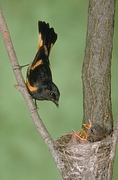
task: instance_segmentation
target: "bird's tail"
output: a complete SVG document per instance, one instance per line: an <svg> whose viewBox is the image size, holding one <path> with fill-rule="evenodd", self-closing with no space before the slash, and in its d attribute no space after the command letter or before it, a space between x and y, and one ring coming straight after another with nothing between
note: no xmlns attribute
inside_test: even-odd
<svg viewBox="0 0 118 180"><path fill-rule="evenodd" d="M54 30L54 29L49 27L49 24L42 21L38 21L39 38L38 43L38 50L39 50L41 46L46 46L48 52L48 56L49 56L52 46L53 46L57 39L57 35Z"/></svg>

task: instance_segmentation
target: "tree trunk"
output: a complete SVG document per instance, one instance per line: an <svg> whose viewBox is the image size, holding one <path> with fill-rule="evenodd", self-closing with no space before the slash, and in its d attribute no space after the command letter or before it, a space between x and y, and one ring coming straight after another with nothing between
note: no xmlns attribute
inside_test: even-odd
<svg viewBox="0 0 118 180"><path fill-rule="evenodd" d="M114 141L112 131L113 133L113 119L112 115L111 94L111 62L113 43L114 20L115 4L115 0L89 0L88 21L88 27L86 41L85 56L83 64L82 74L83 86L83 104L84 112L83 123L91 123L91 129L86 131L87 135L87 140L78 139L74 133L67 134L59 138L55 143L55 147L59 154L59 158L61 159L61 164L57 164L60 171L64 180L102 180L112 180L113 162L113 153L112 155L113 141Z"/></svg>
<svg viewBox="0 0 118 180"><path fill-rule="evenodd" d="M84 60L82 73L83 83L84 110L84 114L83 123L87 123L89 119L94 123L99 125L103 128L107 130L108 133L111 133L113 129L112 104L111 106L111 62L113 43L114 22L114 18L115 0L90 0L89 7L88 26L87 30L88 29L86 41L85 57Z"/></svg>

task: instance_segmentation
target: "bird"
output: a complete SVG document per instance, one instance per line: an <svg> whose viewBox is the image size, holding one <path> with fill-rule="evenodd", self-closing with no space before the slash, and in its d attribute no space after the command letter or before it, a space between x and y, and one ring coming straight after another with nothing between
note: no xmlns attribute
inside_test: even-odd
<svg viewBox="0 0 118 180"><path fill-rule="evenodd" d="M53 27L50 27L49 23L47 23L44 21L38 21L38 31L39 35L38 40L38 49L34 59L29 65L27 70L26 79L26 86L29 92L29 93L35 101L38 100L43 100L52 101L58 107L59 105L58 101L59 103L60 92L58 88L54 82L53 81L52 76L50 63L49 58L50 52L57 39L57 35L55 32Z"/></svg>

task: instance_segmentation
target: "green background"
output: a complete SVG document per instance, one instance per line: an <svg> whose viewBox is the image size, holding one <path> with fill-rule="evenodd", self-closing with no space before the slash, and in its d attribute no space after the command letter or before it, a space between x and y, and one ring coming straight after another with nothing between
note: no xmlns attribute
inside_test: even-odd
<svg viewBox="0 0 118 180"><path fill-rule="evenodd" d="M59 88L61 93L60 102L60 107L58 108L51 102L44 101L42 102L38 102L39 109L39 113L45 125L53 138L55 139L67 132L80 129L83 115L82 90L82 83L81 76L82 62L84 58L84 54L86 33L87 24L88 0L63 0L65 1L57 0L58 1L50 0L39 0L34 1L22 0L0 0L0 7L2 8L11 36L12 40L20 65L24 65L32 61L35 55L37 48L37 39L38 35L37 22L39 20L44 20L53 26L58 35L58 39L51 52L50 59L54 81ZM60 180L61 178L53 160L47 148L39 134L29 114L26 103L21 95L14 87L16 83L8 56L1 35L0 36L0 180L46 180L53 179ZM118 47L118 24L116 20L114 36L114 45L112 63L112 100L114 120L114 123L118 115ZM116 154L116 159L114 169L114 180L118 180L118 173L117 169L118 165L118 151ZM22 71L25 79L27 68L23 68ZM117 6L115 19L118 19L118 8Z"/></svg>

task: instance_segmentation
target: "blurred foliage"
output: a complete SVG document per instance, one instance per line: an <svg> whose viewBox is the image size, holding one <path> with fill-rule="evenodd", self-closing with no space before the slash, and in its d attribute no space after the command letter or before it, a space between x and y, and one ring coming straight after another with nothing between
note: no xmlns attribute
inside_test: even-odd
<svg viewBox="0 0 118 180"><path fill-rule="evenodd" d="M71 129L79 130L81 127L83 113L82 92L82 83L81 76L82 62L84 58L85 41L86 35L87 23L88 1L76 0L55 1L53 0L34 1L22 0L0 0L0 6L2 9L11 35L13 43L20 65L26 64L32 61L35 55L37 48L37 39L38 35L37 22L39 20L44 20L53 26L58 35L58 39L52 50L50 57L51 64L54 82L58 85L61 93L60 103L60 107L57 109L55 105L51 102L44 101L42 102L38 102L39 112L43 120L45 125L52 136L55 139L65 133L73 130ZM14 87L16 81L13 74L7 53L1 35L0 36L0 57L1 61L0 66L0 93L0 169L0 180L40 180L45 180L54 179L59 180L61 179L58 171L52 158L31 119L25 103L21 95ZM112 64L112 100L114 120L115 120L118 114L118 99L117 101L118 83L116 78L118 75L118 52L117 48L118 30L118 25L116 21L114 36L114 44ZM118 173L117 169L118 163L117 152L114 170L114 180L118 180ZM26 68L23 68L23 73L25 79L26 73ZM118 19L118 7L116 10L116 15L115 19Z"/></svg>

